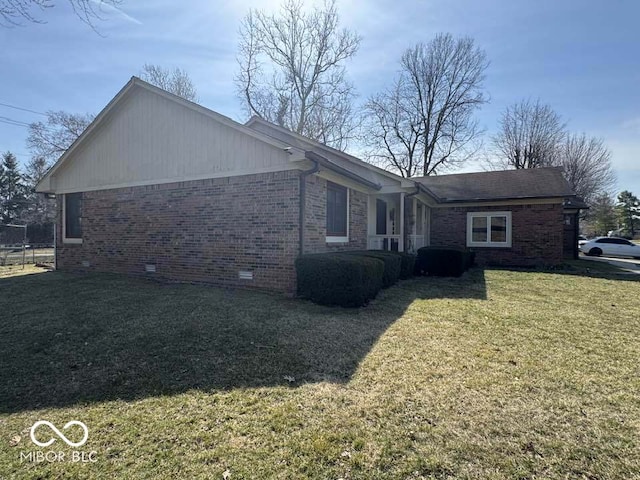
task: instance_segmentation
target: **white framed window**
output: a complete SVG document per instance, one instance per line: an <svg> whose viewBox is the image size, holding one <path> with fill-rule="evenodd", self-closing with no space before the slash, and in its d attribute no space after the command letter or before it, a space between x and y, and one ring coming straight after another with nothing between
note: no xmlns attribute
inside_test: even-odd
<svg viewBox="0 0 640 480"><path fill-rule="evenodd" d="M63 194L62 217L62 231L63 243L74 243L78 244L82 243L82 227L81 223L82 201L82 193Z"/></svg>
<svg viewBox="0 0 640 480"><path fill-rule="evenodd" d="M512 246L512 215L510 211L497 211L493 212L471 212L467 213L467 247L499 247L508 248Z"/></svg>
<svg viewBox="0 0 640 480"><path fill-rule="evenodd" d="M327 181L326 216L326 243L347 243L349 239L349 188Z"/></svg>

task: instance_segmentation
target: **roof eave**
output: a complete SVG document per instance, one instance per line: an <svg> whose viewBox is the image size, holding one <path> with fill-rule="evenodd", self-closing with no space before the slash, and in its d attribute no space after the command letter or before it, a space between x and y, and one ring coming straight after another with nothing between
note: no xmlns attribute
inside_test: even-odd
<svg viewBox="0 0 640 480"><path fill-rule="evenodd" d="M438 203L447 204L470 203L483 203L501 201L518 200L516 201L529 200L538 200L559 199L563 199L567 196L562 194L558 195L532 196L514 196L502 197L480 198L450 199L441 198Z"/></svg>
<svg viewBox="0 0 640 480"><path fill-rule="evenodd" d="M359 158L304 136L268 121L254 114L244 125L248 127L255 123L262 123L270 127L282 130L284 133L289 134L301 141L306 142L316 147L338 156L346 160L357 164L377 173L397 181L403 180L403 177L366 162Z"/></svg>
<svg viewBox="0 0 640 480"><path fill-rule="evenodd" d="M307 159L320 165L336 173L375 190L381 190L381 185L366 179L332 162L328 159L312 151L306 151L305 156Z"/></svg>

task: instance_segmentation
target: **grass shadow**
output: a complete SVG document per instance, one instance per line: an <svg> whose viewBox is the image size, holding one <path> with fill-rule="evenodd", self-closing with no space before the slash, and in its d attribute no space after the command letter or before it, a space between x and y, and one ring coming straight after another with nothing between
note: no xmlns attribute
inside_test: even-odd
<svg viewBox="0 0 640 480"><path fill-rule="evenodd" d="M318 381L346 382L386 329L404 313L410 303L419 298L486 298L483 270L474 270L459 278L420 278L404 281L384 291L367 308L353 309L321 307L305 301L253 292L183 284L162 284L109 274L76 275L59 272L0 278L0 385L0 412L6 413L119 399L126 400L184 392L191 389L212 390L281 385L296 385ZM294 377L293 384L284 377Z"/></svg>

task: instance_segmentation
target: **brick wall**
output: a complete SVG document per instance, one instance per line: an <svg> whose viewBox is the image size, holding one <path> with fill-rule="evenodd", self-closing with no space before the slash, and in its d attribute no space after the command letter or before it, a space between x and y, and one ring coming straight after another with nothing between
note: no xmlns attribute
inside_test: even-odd
<svg viewBox="0 0 640 480"><path fill-rule="evenodd" d="M145 263L156 264L156 277L185 281L208 282L225 286L260 288L288 293L295 292L294 260L298 253L298 171L286 171L274 173L87 192L83 194L82 218L83 240L82 245L62 244L59 220L57 262L60 269L84 269L81 262L90 261L89 270L145 275ZM237 273L241 270L253 271L254 280L240 280Z"/></svg>
<svg viewBox="0 0 640 480"><path fill-rule="evenodd" d="M431 246L466 246L467 224L467 212L480 211L512 211L512 248L485 248L473 247L479 265L505 265L522 266L545 265L561 263L563 259L563 204L526 205L491 207L469 207L435 208L431 210Z"/></svg>
<svg viewBox="0 0 640 480"><path fill-rule="evenodd" d="M367 195L349 188L349 243L326 243L326 194L327 180L314 175L306 178L306 202L305 211L306 215L305 230L305 253L319 253L331 251L350 250L361 250L366 249L367 243Z"/></svg>

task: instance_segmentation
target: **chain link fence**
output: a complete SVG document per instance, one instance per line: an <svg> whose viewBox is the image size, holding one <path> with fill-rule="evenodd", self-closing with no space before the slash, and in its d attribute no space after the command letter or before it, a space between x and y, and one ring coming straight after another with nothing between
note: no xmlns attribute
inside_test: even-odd
<svg viewBox="0 0 640 480"><path fill-rule="evenodd" d="M55 261L54 256L53 225L48 228L41 226L33 226L13 224L2 224L0 227L0 266L34 265L53 266ZM37 243L30 243L30 236L39 242Z"/></svg>

